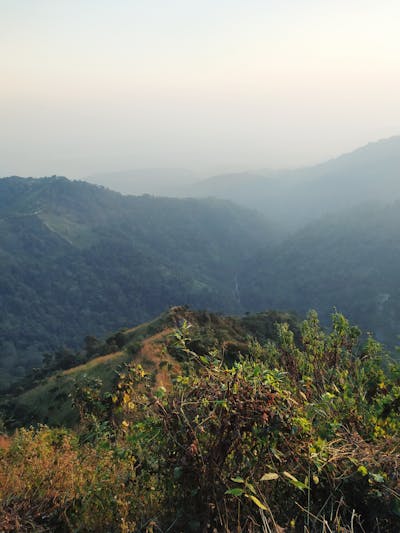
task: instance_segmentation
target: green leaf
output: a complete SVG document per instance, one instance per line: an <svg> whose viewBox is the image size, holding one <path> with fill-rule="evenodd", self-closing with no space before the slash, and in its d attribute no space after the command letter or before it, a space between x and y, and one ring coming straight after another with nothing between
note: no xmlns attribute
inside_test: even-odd
<svg viewBox="0 0 400 533"><path fill-rule="evenodd" d="M161 386L154 393L156 397L160 399L164 397L166 393L166 391L165 387Z"/></svg>
<svg viewBox="0 0 400 533"><path fill-rule="evenodd" d="M232 481L236 483L245 483L244 479L241 477L235 477L230 479L232 480Z"/></svg>
<svg viewBox="0 0 400 533"><path fill-rule="evenodd" d="M242 495L244 491L240 488L233 488L226 491L225 494L230 495L236 496L238 497Z"/></svg>
<svg viewBox="0 0 400 533"><path fill-rule="evenodd" d="M245 496L253 501L259 508L263 510L268 511L268 509L256 496L247 494Z"/></svg>
<svg viewBox="0 0 400 533"><path fill-rule="evenodd" d="M357 472L361 474L362 476L366 476L368 473L368 471L366 467L362 465L360 465L357 470Z"/></svg>
<svg viewBox="0 0 400 533"><path fill-rule="evenodd" d="M272 473L267 473L262 476L260 480L261 481L268 481L275 480L279 478L279 476L277 473L271 472Z"/></svg>
<svg viewBox="0 0 400 533"><path fill-rule="evenodd" d="M294 486L300 490L308 489L308 486L300 481L288 472L285 471L283 474Z"/></svg>

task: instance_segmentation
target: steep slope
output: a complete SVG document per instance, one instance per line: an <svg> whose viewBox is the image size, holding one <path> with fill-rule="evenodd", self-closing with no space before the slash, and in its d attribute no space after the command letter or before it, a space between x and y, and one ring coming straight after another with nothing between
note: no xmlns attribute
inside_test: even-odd
<svg viewBox="0 0 400 533"><path fill-rule="evenodd" d="M400 201L387 205L367 205L323 218L305 228L283 243L271 254L269 250L259 255L248 264L239 279L242 303L250 309L279 308L292 309L302 314L311 308L315 308L326 322L335 305L342 312L365 330L373 332L376 337L392 346L399 342L400 326L400 240L399 236L400 218Z"/></svg>
<svg viewBox="0 0 400 533"><path fill-rule="evenodd" d="M265 214L287 232L297 230L303 225L323 215L373 200L392 200L400 197L400 135L374 143L371 143L355 151L313 167L290 170L260 172L255 174L247 173L217 176L197 184L190 189L192 195L203 197L210 196L229 199L245 206L257 209Z"/></svg>
<svg viewBox="0 0 400 533"><path fill-rule="evenodd" d="M0 361L5 382L14 373L21 375L26 367L39 362L43 353L63 345L75 347L86 334L103 335L110 331L154 317L169 305L182 304L232 312L240 311L235 279L244 258L248 257L269 238L269 226L261 217L226 202L214 200L199 200L125 196L82 182L72 182L64 178L53 177L41 179L8 178L0 180L0 317Z"/></svg>

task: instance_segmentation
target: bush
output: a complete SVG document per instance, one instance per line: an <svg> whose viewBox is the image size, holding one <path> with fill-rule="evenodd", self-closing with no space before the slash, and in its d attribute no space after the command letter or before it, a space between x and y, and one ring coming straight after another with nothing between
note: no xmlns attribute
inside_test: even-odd
<svg viewBox="0 0 400 533"><path fill-rule="evenodd" d="M380 345L370 338L363 346L359 341L360 332L340 314L333 315L332 332L322 331L315 312L302 324L299 342L286 323L277 324L277 340L262 346L253 341L249 343L246 358L239 355L230 367L225 364L222 352L196 354L185 323L175 337L175 349L180 356L182 372L174 380L170 390L155 388L150 375L139 365L127 365L113 393L102 393L99 383L82 383L82 390L75 390L76 404L81 411L82 423L78 433L44 428L17 431L9 449L2 452L0 467L2 530L145 531L283 531L345 531L391 532L400 530L399 418L400 392L400 369L387 358Z"/></svg>

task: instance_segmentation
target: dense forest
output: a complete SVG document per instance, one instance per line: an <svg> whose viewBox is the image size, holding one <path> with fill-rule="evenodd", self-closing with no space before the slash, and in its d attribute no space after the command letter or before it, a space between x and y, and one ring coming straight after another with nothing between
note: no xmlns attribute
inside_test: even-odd
<svg viewBox="0 0 400 533"><path fill-rule="evenodd" d="M85 335L103 335L116 329L152 318L170 305L181 303L203 308L236 312L241 309L235 281L244 259L268 239L269 227L262 217L223 201L213 200L183 200L155 198L150 196L128 197L82 182L72 182L64 178L53 177L42 179L9 178L0 180L0 312L0 360L3 382L7 382L12 375L23 375L25 369L39 364L44 353L61 347L77 348Z"/></svg>
<svg viewBox="0 0 400 533"><path fill-rule="evenodd" d="M316 309L325 325L329 323L331 313L336 308L393 350L398 343L400 311L398 303L398 274L400 267L398 235L400 205L395 187L391 189L392 199L365 202L377 187L375 179L379 167L385 177L382 183L393 183L397 160L394 154L397 138L368 147L323 165L331 174L314 169L315 179L300 183L296 177L296 187L312 187L328 196L326 188L343 182L345 171L353 171L346 187L348 202L362 202L350 208L340 209L347 201L335 202L333 197L325 208L333 211L287 234L271 209L270 218L223 200L159 198L150 196L125 196L101 187L57 177L37 179L12 177L0 180L0 344L1 386L7 386L10 379L21 377L32 367L39 366L47 353L80 349L85 336L104 336L115 330L151 319L171 305L187 304L196 308L240 314L268 309L291 310L303 316L310 309ZM290 205L296 195L290 194L281 212L296 218L307 204L298 196L298 207ZM360 174L368 164L370 168L361 186ZM334 168L340 178L330 180ZM283 178L282 187L289 186Z"/></svg>
<svg viewBox="0 0 400 533"><path fill-rule="evenodd" d="M399 238L400 216L400 200L386 205L371 203L330 215L306 226L275 248L272 254L269 248L255 256L247 265L239 279L243 305L254 310L273 308L294 310L303 315L310 309L317 309L324 323L328 323L332 308L336 306L366 331L372 331L375 336L392 348L399 342L400 326L400 242Z"/></svg>

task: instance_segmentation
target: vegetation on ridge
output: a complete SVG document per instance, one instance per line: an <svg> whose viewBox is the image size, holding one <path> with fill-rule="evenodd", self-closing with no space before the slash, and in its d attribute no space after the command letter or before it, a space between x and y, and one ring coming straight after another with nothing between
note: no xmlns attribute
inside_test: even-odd
<svg viewBox="0 0 400 533"><path fill-rule="evenodd" d="M400 477L397 466L400 458L400 367L386 359L381 346L372 339L360 345L360 331L339 314L333 315L332 330L324 333L314 311L302 325L298 342L286 323L277 324L276 339L260 343L250 339L244 351L228 363L221 348L207 353L197 351L189 321L183 320L172 334L165 348L180 361L180 370L173 375L168 386L159 386L141 364L130 363L125 367L111 392L103 392L97 380L85 382L74 391L73 398L81 417L81 425L76 431L43 427L18 430L1 454L0 473L2 530L7 531L171 531L294 531L346 531L391 532L400 529Z"/></svg>
<svg viewBox="0 0 400 533"><path fill-rule="evenodd" d="M77 412L72 408L71 395L76 383L86 380L101 380L103 392L111 391L117 379L117 375L124 363L139 363L152 374L154 382L164 385L170 378L171 370L179 366L181 357L171 343L171 331L180 326L184 320L191 322L191 340L190 346L198 353L205 355L210 351L217 349L222 351L227 362L232 362L240 351L247 354L247 340L249 336L263 343L268 339L276 339L275 322L289 322L294 331L298 332L298 318L287 313L267 312L237 318L218 315L204 311L193 311L183 307L174 307L154 320L130 329L121 330L102 341L92 337L85 338L85 350L78 352L63 350L45 354L43 365L35 369L25 377L10 387L8 394L3 394L2 406L12 427L34 424L39 422L54 425L74 425L77 421Z"/></svg>

